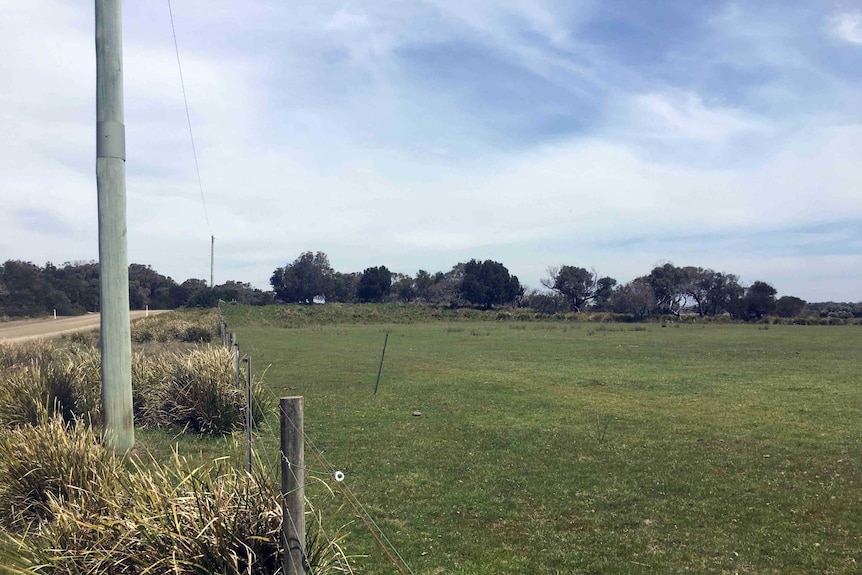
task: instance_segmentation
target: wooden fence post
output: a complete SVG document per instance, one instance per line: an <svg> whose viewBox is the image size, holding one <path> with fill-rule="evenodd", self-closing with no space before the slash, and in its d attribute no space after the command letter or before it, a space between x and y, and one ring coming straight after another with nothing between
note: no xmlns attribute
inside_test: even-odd
<svg viewBox="0 0 862 575"><path fill-rule="evenodd" d="M247 470L250 475L252 472L253 455L252 446L253 437L252 433L253 423L253 407L252 384L252 378L250 357L246 356L243 361L246 363L247 370L246 377L246 430L247 452Z"/></svg>
<svg viewBox="0 0 862 575"><path fill-rule="evenodd" d="M283 575L304 575L306 571L304 503L304 448L303 425L303 397L284 397L280 399L281 463L281 486L283 519L282 523L283 561Z"/></svg>

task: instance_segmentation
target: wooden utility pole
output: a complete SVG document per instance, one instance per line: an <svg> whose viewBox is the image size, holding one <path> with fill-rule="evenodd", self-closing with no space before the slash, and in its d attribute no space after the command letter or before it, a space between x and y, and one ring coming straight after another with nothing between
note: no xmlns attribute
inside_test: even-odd
<svg viewBox="0 0 862 575"><path fill-rule="evenodd" d="M97 174L101 324L100 341L104 429L105 443L118 451L130 450L134 444L134 435L131 378L131 355L127 242L125 174L125 138L122 67L122 39L121 0L95 0L95 26L97 93Z"/></svg>
<svg viewBox="0 0 862 575"><path fill-rule="evenodd" d="M288 397L280 399L281 465L281 487L283 511L282 529L283 555L283 575L304 575L306 571L304 503L304 467L303 406L303 397Z"/></svg>
<svg viewBox="0 0 862 575"><path fill-rule="evenodd" d="M211 264L210 287L213 288L215 287L214 280L214 236L211 235Z"/></svg>

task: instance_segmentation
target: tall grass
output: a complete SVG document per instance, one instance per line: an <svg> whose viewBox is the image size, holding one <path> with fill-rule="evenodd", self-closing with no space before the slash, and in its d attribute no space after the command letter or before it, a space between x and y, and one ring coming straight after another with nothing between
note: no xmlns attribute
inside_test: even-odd
<svg viewBox="0 0 862 575"><path fill-rule="evenodd" d="M229 324L262 327L275 327L298 328L323 325L365 325L388 324L401 325L443 321L450 322L553 322L576 323L659 323L663 322L709 324L731 324L744 323L727 315L701 317L696 314L684 314L680 317L669 315L652 315L644 319L632 315L596 311L543 313L531 308L503 308L485 310L416 303L349 304L339 303L329 303L322 305L283 304L262 306L228 305L222 306L222 311ZM791 325L862 325L862 318L813 317L805 316L793 318L769 317L759 321L774 324Z"/></svg>
<svg viewBox="0 0 862 575"><path fill-rule="evenodd" d="M151 385L141 388L149 390L143 396L141 408L142 420L158 425L177 425L185 427L196 433L227 433L243 428L245 417L245 389L237 385L233 356L221 346L197 349L188 354L165 354L148 363L141 371L142 381L149 381ZM257 391L258 401L268 403L263 395L261 384L257 380L253 385L253 394ZM258 418L262 417L262 413L255 411Z"/></svg>
<svg viewBox="0 0 862 575"><path fill-rule="evenodd" d="M132 359L132 387L136 424L145 427L177 426L193 433L226 434L238 430L244 425L246 405L244 386L237 381L234 361L230 353L222 347L197 346L183 352L134 353ZM18 345L0 345L0 426L14 426L40 423L40 412L46 409L60 413L67 422L80 418L97 425L101 420L101 392L100 357L97 349L87 345L38 342ZM252 389L255 408L252 418L259 424L272 403L259 379L254 379Z"/></svg>
<svg viewBox="0 0 862 575"><path fill-rule="evenodd" d="M0 430L0 515L4 519L0 536L0 558L14 558L8 572L65 574L170 573L178 574L269 575L279 571L282 552L280 533L282 517L280 494L260 462L251 474L234 469L223 458L206 465L192 465L175 452L169 461L142 460L134 455L124 459L101 445L91 427L85 424L71 425L45 411L41 424ZM312 567L315 573L350 573L349 563L337 543L321 546L317 530L308 530L308 549L315 548Z"/></svg>
<svg viewBox="0 0 862 575"><path fill-rule="evenodd" d="M212 310L202 310L200 311L186 311L155 315L135 321L132 325L131 336L133 342L138 343L179 341L193 343L210 343L218 332L218 321L216 312Z"/></svg>
<svg viewBox="0 0 862 575"><path fill-rule="evenodd" d="M0 425L19 425L25 423L35 424L39 422L40 413L47 408L57 410L68 422L76 416L95 421L100 419L99 382L100 365L98 352L91 347L72 344L63 347L47 342L37 341L32 343L0 345Z"/></svg>
<svg viewBox="0 0 862 575"><path fill-rule="evenodd" d="M92 496L104 491L104 480L113 473L118 462L111 452L96 445L96 438L89 425L73 426L43 406L34 423L28 423L0 430L0 525L19 530L25 529L36 520L52 518L58 506L66 504L81 504L94 508L98 499Z"/></svg>

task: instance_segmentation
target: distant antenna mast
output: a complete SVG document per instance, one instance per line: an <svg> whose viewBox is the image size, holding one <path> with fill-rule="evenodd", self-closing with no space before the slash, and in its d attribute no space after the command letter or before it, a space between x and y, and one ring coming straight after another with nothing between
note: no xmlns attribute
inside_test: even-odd
<svg viewBox="0 0 862 575"><path fill-rule="evenodd" d="M215 287L214 282L214 236L211 236L211 266L210 283L210 287L213 288Z"/></svg>

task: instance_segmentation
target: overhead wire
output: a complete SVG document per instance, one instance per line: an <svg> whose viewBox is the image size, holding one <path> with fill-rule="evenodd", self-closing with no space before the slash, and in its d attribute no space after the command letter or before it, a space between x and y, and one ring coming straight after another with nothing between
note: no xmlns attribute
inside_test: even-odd
<svg viewBox="0 0 862 575"><path fill-rule="evenodd" d="M182 91L188 127L193 155L199 190L209 235L213 236L208 213L201 177L190 115L188 100L185 87L179 50L173 15L172 11L171 0L167 0L174 44Z"/></svg>

